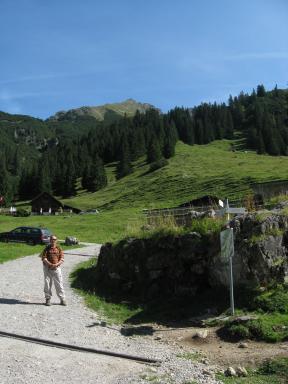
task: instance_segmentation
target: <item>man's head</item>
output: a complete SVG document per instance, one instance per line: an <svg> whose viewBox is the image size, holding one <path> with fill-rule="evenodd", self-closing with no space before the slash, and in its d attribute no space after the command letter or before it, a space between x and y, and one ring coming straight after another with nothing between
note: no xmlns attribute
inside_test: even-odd
<svg viewBox="0 0 288 384"><path fill-rule="evenodd" d="M57 237L55 235L51 235L50 238L50 242L52 245L56 245L57 241Z"/></svg>

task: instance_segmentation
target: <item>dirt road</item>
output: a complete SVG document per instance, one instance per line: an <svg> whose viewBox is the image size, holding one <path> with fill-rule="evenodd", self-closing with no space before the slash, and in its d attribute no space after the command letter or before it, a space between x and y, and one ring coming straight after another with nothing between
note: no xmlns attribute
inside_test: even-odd
<svg viewBox="0 0 288 384"><path fill-rule="evenodd" d="M100 326L100 317L95 313L84 306L83 299L70 288L68 275L77 264L85 259L81 254L94 256L99 252L100 246L95 244L67 252L62 270L63 274L68 306L64 307L59 305L59 299L53 294L51 307L44 306L42 262L37 255L29 256L0 265L0 331L8 332L81 346L159 359L163 361L159 367L152 367L132 361L106 356L67 350L33 344L22 341L0 337L0 384L37 383L62 383L109 384L146 383L154 377L162 383L182 383L193 380L199 383L216 384L213 373L213 368L181 358L181 347L166 344L158 341L151 337L128 337L121 334L118 326L108 327Z"/></svg>

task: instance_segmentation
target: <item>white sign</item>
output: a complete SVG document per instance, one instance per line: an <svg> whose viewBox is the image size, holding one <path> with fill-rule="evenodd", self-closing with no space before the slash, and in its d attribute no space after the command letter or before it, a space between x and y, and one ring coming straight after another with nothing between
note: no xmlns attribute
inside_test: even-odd
<svg viewBox="0 0 288 384"><path fill-rule="evenodd" d="M224 202L221 200L219 200L219 207L220 205L223 209L224 205Z"/></svg>
<svg viewBox="0 0 288 384"><path fill-rule="evenodd" d="M226 211L226 213L237 214L243 214L247 212L245 208L233 208L229 207Z"/></svg>
<svg viewBox="0 0 288 384"><path fill-rule="evenodd" d="M228 228L220 233L221 254L221 256L226 260L233 257L234 253L234 247L233 230L232 228Z"/></svg>

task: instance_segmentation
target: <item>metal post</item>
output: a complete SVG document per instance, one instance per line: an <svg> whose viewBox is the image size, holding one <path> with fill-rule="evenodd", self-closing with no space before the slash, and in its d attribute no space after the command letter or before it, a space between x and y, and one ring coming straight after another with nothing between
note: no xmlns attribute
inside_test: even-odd
<svg viewBox="0 0 288 384"><path fill-rule="evenodd" d="M226 198L225 207L226 205L226 217L228 221L230 220L229 205L228 198Z"/></svg>
<svg viewBox="0 0 288 384"><path fill-rule="evenodd" d="M230 290L230 303L231 315L234 315L235 311L234 306L234 298L233 279L233 266L234 248L234 237L233 228L231 228L232 232L232 250L231 254L229 258L229 272Z"/></svg>

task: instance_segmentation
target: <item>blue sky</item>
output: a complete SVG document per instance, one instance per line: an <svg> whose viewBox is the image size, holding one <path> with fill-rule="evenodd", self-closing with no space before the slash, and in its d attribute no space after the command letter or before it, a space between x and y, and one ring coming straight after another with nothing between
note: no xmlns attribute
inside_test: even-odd
<svg viewBox="0 0 288 384"><path fill-rule="evenodd" d="M58 111L79 107L84 105L91 106L123 101L128 98L150 103L165 111L177 106L191 107L205 101L227 101L229 94L236 95L241 91L250 92L260 83L270 90L277 84L279 88L288 88L288 0L244 0L240 1L222 0L101 0L0 0L0 110L12 113L28 114L37 117L46 118Z"/></svg>

